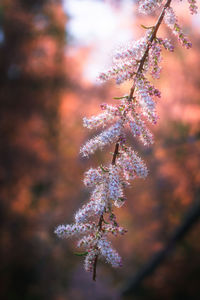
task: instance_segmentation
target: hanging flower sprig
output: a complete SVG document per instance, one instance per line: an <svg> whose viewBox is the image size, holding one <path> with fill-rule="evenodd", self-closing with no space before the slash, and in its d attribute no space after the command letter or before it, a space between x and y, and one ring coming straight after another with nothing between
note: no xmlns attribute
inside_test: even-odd
<svg viewBox="0 0 200 300"><path fill-rule="evenodd" d="M123 264L121 258L117 252L112 246L109 240L109 235L123 235L127 231L118 225L114 211L114 207L120 207L125 203L124 188L130 184L130 181L136 178L145 178L148 174L148 170L144 162L132 148L126 144L126 128L129 128L134 138L138 137L141 142L146 146L153 144L153 136L148 127L147 121L155 125L158 119L155 99L161 97L160 91L151 84L146 78L149 73L154 79L159 77L161 69L160 63L162 59L161 55L163 48L173 53L174 48L169 39L164 39L156 35L163 20L172 31L181 43L187 49L191 47L191 43L184 34L177 20L177 18L171 5L172 0L167 0L164 4L164 0L139 0L139 12L149 14L158 9L162 9L155 26L147 27L143 26L146 30L145 36L114 53L112 68L99 75L99 80L104 81L114 79L116 84L120 84L127 80L132 80L133 84L128 95L116 98L120 101L115 105L101 104L102 111L99 115L83 119L83 125L89 129L102 127L103 131L98 135L86 142L81 148L80 152L83 156L87 157L92 154L98 149L102 149L110 144L115 143L115 147L111 162L110 164L89 169L85 174L84 179L84 184L92 190L89 202L85 204L76 212L74 224L68 225L61 225L56 228L55 233L62 238L72 237L73 236L79 238L77 246L83 248L84 252L78 254L85 257L84 265L86 270L93 272L93 280L96 280L96 274L97 262L99 258L103 258L114 267L119 267ZM190 11L193 14L197 12L196 0L188 0Z"/></svg>

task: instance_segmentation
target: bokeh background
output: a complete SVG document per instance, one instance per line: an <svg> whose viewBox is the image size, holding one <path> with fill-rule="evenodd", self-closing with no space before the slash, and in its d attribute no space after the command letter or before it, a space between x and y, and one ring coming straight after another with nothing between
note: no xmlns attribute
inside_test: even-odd
<svg viewBox="0 0 200 300"><path fill-rule="evenodd" d="M128 232L125 236L113 239L113 243L123 258L124 264L123 268L115 269L104 263L98 263L97 283L92 283L91 274L84 273L82 259L73 254L76 250L74 241L58 239L53 232L56 225L73 222L74 213L88 199L89 193L84 187L82 181L84 171L88 168L110 160L112 148L97 153L88 160L79 157L79 147L94 133L82 128L82 118L99 112L101 102L113 103L113 97L127 93L131 83L118 87L112 82L101 85L96 81L96 75L108 66L114 47L145 34L139 24L153 25L157 16L145 17L137 14L134 1L124 0L119 1L77 0L0 0L0 130L1 134L0 151L0 254L1 263L0 300L83 300L87 299L186 300L200 299L200 225L199 221L200 209L200 98L200 14L194 17L189 16L188 4L184 2L175 3L177 13L183 29L191 38L193 45L192 50L182 49L166 27L162 25L158 34L171 37L176 47L174 53L163 52L163 70L160 81L155 82L162 92L162 97L158 104L160 119L158 125L153 128L156 143L147 150L129 135L130 142L146 161L150 171L147 180L136 180L126 194L128 199L126 205L116 212L122 226L127 228Z"/></svg>

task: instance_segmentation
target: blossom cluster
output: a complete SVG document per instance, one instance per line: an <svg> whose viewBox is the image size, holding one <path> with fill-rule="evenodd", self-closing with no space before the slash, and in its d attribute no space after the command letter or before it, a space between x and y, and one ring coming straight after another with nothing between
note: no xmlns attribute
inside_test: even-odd
<svg viewBox="0 0 200 300"><path fill-rule="evenodd" d="M164 0L140 0L139 3L139 12L146 14L150 14L156 10L158 8L159 8L163 1Z"/></svg>
<svg viewBox="0 0 200 300"><path fill-rule="evenodd" d="M191 14L196 14L198 9L197 2L196 0L188 0L189 6L189 7Z"/></svg>
<svg viewBox="0 0 200 300"><path fill-rule="evenodd" d="M172 7L168 7L165 11L165 13L164 20L166 24L172 31L174 35L178 37L178 39L182 45L186 47L187 49L191 48L192 44L191 43L188 39L187 37L183 32L179 24L178 23L177 18L174 11ZM194 9L192 12L193 13L195 13Z"/></svg>
<svg viewBox="0 0 200 300"><path fill-rule="evenodd" d="M125 229L119 226L113 211L115 207L120 207L125 203L124 188L130 185L130 181L136 178L145 178L148 174L148 170L146 164L130 146L127 146L126 133L128 128L134 138L138 138L143 145L148 146L153 145L153 135L148 127L148 123L156 124L158 118L156 108L156 99L161 97L160 91L151 84L148 78L159 79L161 68L160 64L162 60L162 50L165 49L171 52L175 49L170 40L165 38L157 37L158 28L163 20L166 24L178 38L182 45L189 49L192 45L183 33L178 22L170 0L167 0L165 4L163 0L140 0L139 5L139 11L146 14L152 13L156 9L163 6L160 16L155 26L146 29L146 34L138 40L131 43L126 47L118 49L114 55L113 59L113 63L110 69L100 74L99 79L103 81L114 79L118 85L127 80L132 79L133 83L130 94L117 98L117 104L113 105L101 104L101 113L96 116L88 118L83 118L83 126L91 130L101 128L103 129L99 134L93 137L82 146L80 150L82 156L87 157L99 149L101 150L109 144L115 143L115 149L111 163L104 166L100 166L96 168L91 168L85 173L83 181L86 187L91 189L91 195L89 201L85 204L76 212L74 223L70 225L61 225L56 228L55 232L59 237L64 238L74 236L79 238L77 245L85 250L83 254L85 257L84 266L87 271L93 271L93 279L95 279L96 266L98 258L103 258L114 267L118 267L122 265L121 258L108 239L110 234L115 235L127 233ZM196 0L188 0L191 13L197 13Z"/></svg>

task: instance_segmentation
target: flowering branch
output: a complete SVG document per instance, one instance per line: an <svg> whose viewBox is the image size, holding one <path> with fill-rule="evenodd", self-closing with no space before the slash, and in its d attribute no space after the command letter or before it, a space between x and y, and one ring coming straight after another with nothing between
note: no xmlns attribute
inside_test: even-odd
<svg viewBox="0 0 200 300"><path fill-rule="evenodd" d="M155 26L151 28L154 28L151 35L149 39L149 44L148 42L147 47L143 56L140 62L137 72L135 76L137 77L141 72L143 69L144 64L149 52L150 46L151 48L152 43L156 36L156 34L163 20L166 8L169 7L170 4L172 0L168 0L163 8L161 13ZM118 154L119 148L119 142L117 142L115 146L115 149L112 160L112 165L115 165L115 162ZM98 255L96 255L93 268L93 279L95 282L96 278L96 267L98 259ZM135 84L134 83L130 90L129 99L129 101L131 101L133 97L135 86ZM103 219L103 213L100 217L99 222L99 230L101 230L101 226Z"/></svg>
<svg viewBox="0 0 200 300"><path fill-rule="evenodd" d="M123 189L135 178L145 178L148 173L146 165L133 149L126 145L126 127L129 127L134 137L138 137L143 144L147 146L153 144L153 136L146 124L146 120L155 125L157 121L156 104L154 98L161 96L160 91L153 86L146 78L149 73L154 79L159 78L161 67L160 67L162 47L172 52L174 48L169 39L157 38L157 32L163 20L166 24L178 38L182 45L188 49L192 46L178 24L177 18L171 6L172 0L167 0L163 6L163 0L140 0L139 5L139 11L143 13L148 14L162 6L161 12L155 26L148 27L142 26L147 30L145 36L132 43L127 47L116 52L113 59L113 65L108 71L100 74L99 79L105 81L110 79L114 79L118 85L127 80L134 80L129 94L121 97L114 98L119 100L119 104L115 105L102 104L101 107L103 112L96 116L83 119L83 125L89 129L104 127L112 123L112 125L90 140L83 145L80 151L82 155L87 157L98 149L102 149L109 144L115 143L115 149L113 155L111 164L105 166L101 166L95 169L91 168L85 173L84 184L88 187L92 189L90 201L84 205L75 215L75 223L70 225L61 225L56 228L55 232L59 237L84 236L78 242L77 246L85 248L85 252L79 255L85 256L85 267L86 271L93 272L93 280L96 281L96 271L98 259L103 258L114 267L118 267L122 265L120 256L112 247L108 237L109 234L123 234L127 231L118 225L113 210L114 206L120 207L124 204L125 200ZM196 0L189 0L191 13L197 13ZM104 219L104 215L107 215L107 220Z"/></svg>
<svg viewBox="0 0 200 300"><path fill-rule="evenodd" d="M168 0L164 6L160 15L155 26L152 27L153 29L152 33L149 39L149 44L148 42L147 47L143 56L140 62L136 75L136 77L142 72L145 61L147 59L150 48L152 45L152 43L156 37L157 32L163 20L165 14L165 10L170 6L172 0ZM129 99L131 100L133 96L135 87L134 83L130 90Z"/></svg>

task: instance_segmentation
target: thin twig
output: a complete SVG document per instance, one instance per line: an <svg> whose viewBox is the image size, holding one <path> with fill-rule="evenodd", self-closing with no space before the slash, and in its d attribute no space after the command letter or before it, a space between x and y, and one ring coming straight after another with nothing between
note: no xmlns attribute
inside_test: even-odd
<svg viewBox="0 0 200 300"><path fill-rule="evenodd" d="M165 13L166 7L167 9L170 5L172 0L167 0L166 4L165 4L159 17L156 24L155 25L148 43L147 47L143 56L140 62L138 69L136 73L135 78L140 74L143 69L144 64L148 55L149 51L153 41L156 37L157 32L163 20ZM133 97L133 96L135 88L135 80L130 90L129 99L130 101Z"/></svg>
<svg viewBox="0 0 200 300"><path fill-rule="evenodd" d="M115 150L113 154L112 161L112 165L115 165L116 159L119 152L119 142L117 142L115 146Z"/></svg>
<svg viewBox="0 0 200 300"><path fill-rule="evenodd" d="M98 258L98 254L97 256L96 254L93 266L93 281L96 281L96 270ZM103 213L102 213L99 220L98 225L98 230L101 231L102 227L103 217Z"/></svg>
<svg viewBox="0 0 200 300"><path fill-rule="evenodd" d="M115 165L118 153L119 153L119 142L117 142L115 146L115 148L112 159L112 165ZM98 259L98 255L96 255L95 258L93 268L93 281L96 281L96 271ZM102 213L99 220L98 226L98 230L101 231L102 227L103 217L103 213Z"/></svg>

